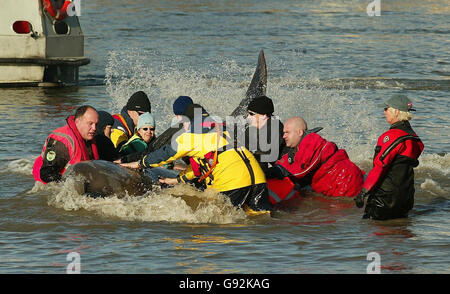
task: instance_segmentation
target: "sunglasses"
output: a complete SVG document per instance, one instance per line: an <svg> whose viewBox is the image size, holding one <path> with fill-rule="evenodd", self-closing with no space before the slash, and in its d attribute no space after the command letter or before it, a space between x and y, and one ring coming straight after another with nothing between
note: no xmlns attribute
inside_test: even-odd
<svg viewBox="0 0 450 294"><path fill-rule="evenodd" d="M386 107L385 106L384 111L387 111L388 109L388 107Z"/></svg>
<svg viewBox="0 0 450 294"><path fill-rule="evenodd" d="M146 128L141 128L145 131L149 131L147 130L155 131L155 128L150 128L144 127Z"/></svg>

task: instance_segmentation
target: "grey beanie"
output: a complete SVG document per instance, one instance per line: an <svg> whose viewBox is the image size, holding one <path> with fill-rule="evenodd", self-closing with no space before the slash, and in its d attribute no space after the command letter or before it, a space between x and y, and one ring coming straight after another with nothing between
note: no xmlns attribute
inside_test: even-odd
<svg viewBox="0 0 450 294"><path fill-rule="evenodd" d="M148 112L145 113L139 116L137 126L136 128L139 130L141 128L147 126L151 126L155 128L156 128L156 125L155 120L152 115Z"/></svg>

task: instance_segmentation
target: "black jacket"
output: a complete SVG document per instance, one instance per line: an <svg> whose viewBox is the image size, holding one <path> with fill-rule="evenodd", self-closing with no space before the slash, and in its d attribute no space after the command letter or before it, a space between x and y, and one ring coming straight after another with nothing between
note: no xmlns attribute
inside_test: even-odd
<svg viewBox="0 0 450 294"><path fill-rule="evenodd" d="M107 137L103 134L95 134L95 139L98 151L99 157L99 159L109 161L114 161L120 158L119 152L117 150L112 142L110 138Z"/></svg>
<svg viewBox="0 0 450 294"><path fill-rule="evenodd" d="M245 140L244 145L248 150L252 152L255 157L264 171L268 169L270 164L272 165L285 154L290 150L286 146L285 141L283 138L283 130L284 126L278 118L271 117L264 126L260 129L250 126L245 131Z"/></svg>

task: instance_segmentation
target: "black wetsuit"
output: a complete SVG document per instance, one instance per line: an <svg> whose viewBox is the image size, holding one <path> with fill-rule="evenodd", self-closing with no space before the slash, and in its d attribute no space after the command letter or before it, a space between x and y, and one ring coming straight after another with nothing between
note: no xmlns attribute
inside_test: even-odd
<svg viewBox="0 0 450 294"><path fill-rule="evenodd" d="M280 120L273 117L271 117L264 126L260 129L251 126L246 129L245 134L245 140L244 145L248 150L252 152L256 159L265 173L268 169L270 164L272 165L285 154L289 151L283 138L283 129L284 127ZM273 143L272 140L276 140Z"/></svg>

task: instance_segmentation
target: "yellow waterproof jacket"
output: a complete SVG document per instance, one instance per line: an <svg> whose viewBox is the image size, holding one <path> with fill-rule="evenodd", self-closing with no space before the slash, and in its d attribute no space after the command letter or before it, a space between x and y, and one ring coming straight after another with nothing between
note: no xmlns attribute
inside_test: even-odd
<svg viewBox="0 0 450 294"><path fill-rule="evenodd" d="M265 183L266 181L263 171L252 153L244 147L232 148L228 141L229 137L226 131L222 134L213 130L208 133L197 133L187 132L179 135L171 145L165 145L160 149L145 155L140 163L142 167L157 167L187 156L191 158L207 169L202 171L204 175L212 166L205 164L205 156L209 153L217 151L217 163L213 168L206 180L207 187L216 189L221 192L227 191L249 186L255 184ZM192 180L196 177L191 167L179 175L179 181L184 182L188 180Z"/></svg>
<svg viewBox="0 0 450 294"><path fill-rule="evenodd" d="M129 138L126 133L119 129L113 129L111 133L111 138L110 138L116 148L121 147L129 140Z"/></svg>
<svg viewBox="0 0 450 294"><path fill-rule="evenodd" d="M135 128L133 121L126 111L126 107L124 107L120 114L113 114L112 116L114 119L114 124L112 128L111 135L111 140L116 148L119 149L133 136Z"/></svg>

